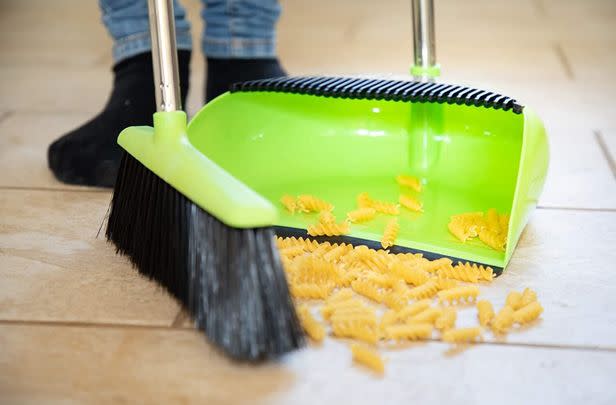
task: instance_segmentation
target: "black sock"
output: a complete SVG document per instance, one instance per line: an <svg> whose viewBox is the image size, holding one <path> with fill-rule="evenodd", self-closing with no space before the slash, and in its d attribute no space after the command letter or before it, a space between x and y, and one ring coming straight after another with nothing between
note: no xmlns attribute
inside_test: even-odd
<svg viewBox="0 0 616 405"><path fill-rule="evenodd" d="M276 58L260 59L245 59L233 58L229 59L211 58L207 58L207 76L205 94L206 103L210 101L219 95L229 90L230 86L236 82L286 76L286 73Z"/></svg>
<svg viewBox="0 0 616 405"><path fill-rule="evenodd" d="M56 178L65 183L92 186L113 187L122 155L122 151L116 141L119 134L126 127L138 125L152 125L152 116L156 109L151 52L128 58L113 67L114 77L113 89L108 101L102 112L86 123L53 142L48 148L48 163ZM190 51L178 51L182 105L184 105L188 88Z"/></svg>

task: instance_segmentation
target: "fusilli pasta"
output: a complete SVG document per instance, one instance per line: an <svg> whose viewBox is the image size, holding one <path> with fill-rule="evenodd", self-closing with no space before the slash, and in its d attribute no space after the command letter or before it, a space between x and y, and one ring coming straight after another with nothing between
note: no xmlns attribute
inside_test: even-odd
<svg viewBox="0 0 616 405"><path fill-rule="evenodd" d="M325 335L325 330L323 326L312 316L308 307L302 304L297 311L297 313L303 328L307 335L312 339L318 342L320 342L324 339Z"/></svg>
<svg viewBox="0 0 616 405"><path fill-rule="evenodd" d="M353 223L360 223L368 221L372 219L376 216L376 209L369 207L365 207L363 208L359 208L355 210L348 212L347 215L348 220Z"/></svg>
<svg viewBox="0 0 616 405"><path fill-rule="evenodd" d="M494 312L492 304L486 300L481 300L477 302L478 319L481 326L485 327L489 325L494 317Z"/></svg>
<svg viewBox="0 0 616 405"><path fill-rule="evenodd" d="M459 303L463 301L468 302L473 302L479 294L479 289L475 286L460 286L451 289L445 290L438 292L439 302L446 302L450 304Z"/></svg>
<svg viewBox="0 0 616 405"><path fill-rule="evenodd" d="M459 343L472 342L476 340L481 337L481 328L477 327L470 327L472 328L467 328L451 329L443 333L442 338L443 341L451 343Z"/></svg>
<svg viewBox="0 0 616 405"><path fill-rule="evenodd" d="M421 182L415 177L409 175L405 175L401 174L396 177L396 180L399 185L410 188L417 192L421 192Z"/></svg>
<svg viewBox="0 0 616 405"><path fill-rule="evenodd" d="M368 367L374 371L380 374L384 373L384 364L382 359L378 353L374 350L368 347L361 345L355 343L351 345L351 349L353 360L358 363Z"/></svg>
<svg viewBox="0 0 616 405"><path fill-rule="evenodd" d="M419 212L423 211L422 206L422 205L418 200L411 196L405 195L400 195L399 198L399 204L411 211L415 212Z"/></svg>
<svg viewBox="0 0 616 405"><path fill-rule="evenodd" d="M387 224L384 231L383 236L381 240L381 246L386 249L394 245L400 228L397 218L392 218Z"/></svg>

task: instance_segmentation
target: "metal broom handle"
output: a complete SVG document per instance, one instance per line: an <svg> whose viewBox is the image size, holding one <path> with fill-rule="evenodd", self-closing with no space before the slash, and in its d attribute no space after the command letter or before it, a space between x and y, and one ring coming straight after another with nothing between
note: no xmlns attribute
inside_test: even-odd
<svg viewBox="0 0 616 405"><path fill-rule="evenodd" d="M434 19L434 9L433 0L412 0L412 8L414 55L414 67L419 68L425 72L436 66L435 38ZM428 79L428 75L422 75L418 78Z"/></svg>
<svg viewBox="0 0 616 405"><path fill-rule="evenodd" d="M149 23L150 27L156 102L157 104L157 111L176 111L182 109L180 92L174 16L173 5L173 0L148 0Z"/></svg>

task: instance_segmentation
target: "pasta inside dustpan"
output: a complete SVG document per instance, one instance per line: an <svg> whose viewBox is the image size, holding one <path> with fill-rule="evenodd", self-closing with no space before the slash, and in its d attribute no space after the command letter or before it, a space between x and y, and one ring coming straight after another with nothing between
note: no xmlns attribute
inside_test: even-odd
<svg viewBox="0 0 616 405"><path fill-rule="evenodd" d="M385 80L316 78L287 78L244 83L208 104L193 118L188 128L189 139L195 147L247 185L280 207L279 230L285 235L305 236L307 225L316 221L316 215L288 213L278 201L284 195L312 194L334 204L334 216L340 219L356 207L356 195L366 191L375 199L396 202L402 190L394 178L400 174L409 174L421 179L424 190L417 196L423 204L423 212L417 213L402 209L399 216L400 230L394 251L408 249L425 252L427 257L443 256L490 265L498 271L506 266L530 213L536 204L547 170L547 141L541 122L528 107L523 108L512 99L490 92L449 85ZM508 241L506 251L494 250L477 240L462 243L449 232L447 226L451 216L465 212L486 211L491 208L510 215ZM389 217L380 214L373 220L360 224L353 224L346 240L356 243L379 241Z"/></svg>

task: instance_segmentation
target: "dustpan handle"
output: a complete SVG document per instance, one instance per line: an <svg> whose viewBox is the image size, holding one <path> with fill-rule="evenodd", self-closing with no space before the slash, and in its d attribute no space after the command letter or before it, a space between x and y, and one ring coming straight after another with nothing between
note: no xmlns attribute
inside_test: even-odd
<svg viewBox="0 0 616 405"><path fill-rule="evenodd" d="M411 69L411 73L416 79L424 81L433 79L440 75L440 68L436 61L434 18L434 7L433 0L412 0L413 40L414 60L414 64Z"/></svg>
<svg viewBox="0 0 616 405"><path fill-rule="evenodd" d="M175 26L173 4L173 0L148 0L149 21L151 37L155 92L157 107L157 111L177 111L182 109L180 92L178 66L176 43Z"/></svg>

